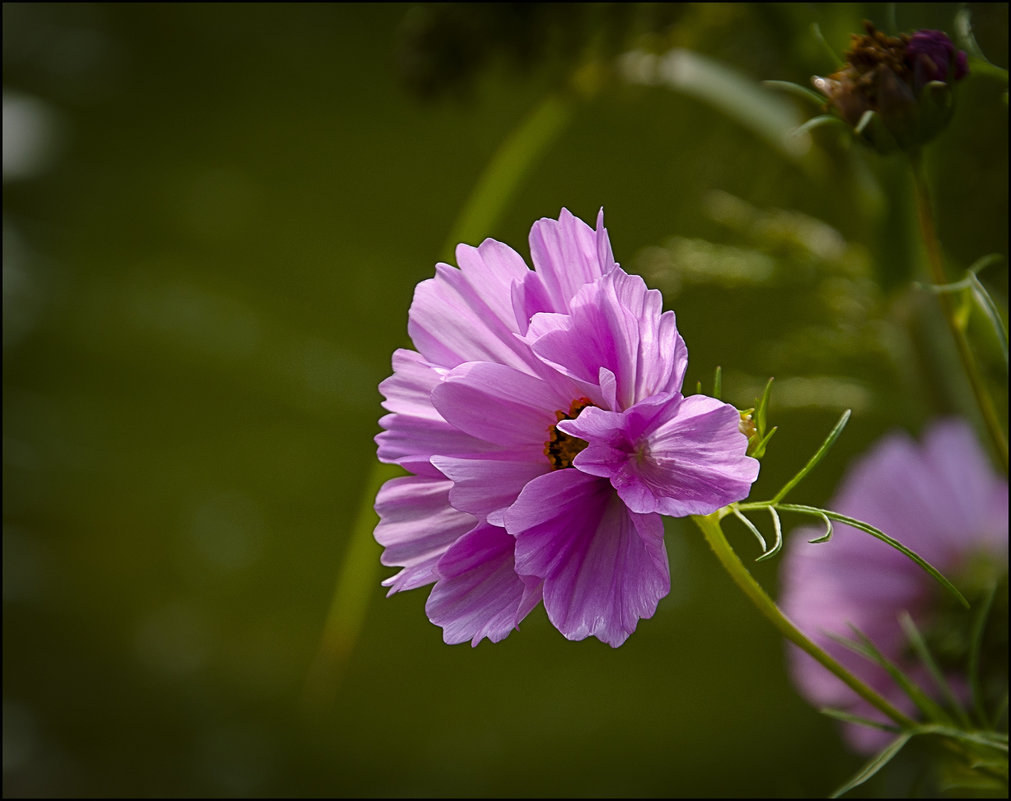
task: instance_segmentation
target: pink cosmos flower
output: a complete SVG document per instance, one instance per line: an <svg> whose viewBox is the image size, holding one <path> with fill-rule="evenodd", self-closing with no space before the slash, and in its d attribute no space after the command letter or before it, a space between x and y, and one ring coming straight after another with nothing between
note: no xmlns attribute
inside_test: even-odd
<svg viewBox="0 0 1011 801"><path fill-rule="evenodd" d="M920 446L901 433L887 437L852 467L829 508L877 527L924 557L965 592L971 591L973 580L1006 571L1008 536L1008 483L992 471L969 426L951 419L931 426ZM813 529L794 533L783 564L781 608L805 634L904 713L915 718L915 706L881 667L832 640L831 634L854 640L853 625L869 638L883 655L900 667L927 694L939 699L939 691L922 664L914 657L899 619L907 611L921 633L959 635L954 631L936 632L949 599L929 575L900 553L864 532L839 524L828 542L814 545L806 541L822 533ZM865 718L888 722L839 680L798 649L791 647L788 654L792 675L801 692L813 705L842 709ZM893 735L865 726L844 724L843 735L854 750L869 753L883 746ZM964 664L960 659L962 671L948 677L956 692L965 691Z"/></svg>
<svg viewBox="0 0 1011 801"><path fill-rule="evenodd" d="M385 548L382 563L403 568L384 583L392 593L435 583L425 607L430 620L443 628L446 643L501 641L542 600L551 623L572 641L594 636L613 646L619 646L671 589L661 515L707 514L748 495L759 464L747 455L737 409L710 397L681 395L688 353L671 311L663 312L661 295L616 264L600 211L595 230L563 209L558 220L541 219L529 233L534 271L512 248L488 238L478 247L457 247L458 269L442 263L416 289L407 327L416 349L394 352L392 376L379 385L388 411L377 439L379 460L403 466L411 475L390 480L378 492L376 540Z"/></svg>

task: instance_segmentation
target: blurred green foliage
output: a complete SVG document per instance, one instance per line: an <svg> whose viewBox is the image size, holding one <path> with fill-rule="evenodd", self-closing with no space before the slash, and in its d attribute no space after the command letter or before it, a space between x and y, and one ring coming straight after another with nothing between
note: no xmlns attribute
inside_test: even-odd
<svg viewBox="0 0 1011 801"><path fill-rule="evenodd" d="M777 150L726 105L728 96L794 110L799 124L811 110L759 86L764 79L805 82L836 67L811 24L840 55L865 16L884 27L952 29L956 4L465 4L3 4L4 63L4 793L8 796L823 796L861 764L843 750L832 723L796 697L783 669L783 645L721 573L696 531L676 520L667 526L673 591L622 648L565 641L537 611L501 645L447 647L424 615L424 590L384 600L377 544L351 565L363 626L329 672L312 672L356 515L369 500L380 395L392 350L404 343L413 285L429 276L482 172L525 116L548 96L566 104L566 123L516 183L489 235L525 252L530 223L566 207L589 221L603 205L617 260L663 291L690 349L688 388L723 365L725 400L751 407L770 374L777 377L769 418L779 429L765 458L755 497L767 497L805 462L845 407L855 414L829 459L801 487L804 502L825 503L849 459L887 430L973 409L929 295L909 285L923 279L905 165L859 148L833 128L814 130L809 150ZM1007 314L1007 83L988 73L963 82L953 123L927 154L952 281L988 252L1005 256L979 278ZM702 65L702 78L675 86L631 80L619 69L628 51L660 57L673 48ZM1007 4L969 4L982 52L1007 67ZM1006 411L1006 372L984 321L972 330L982 361ZM904 793L912 760L855 793ZM774 591L776 560L754 571ZM728 526L746 559L755 544Z"/></svg>

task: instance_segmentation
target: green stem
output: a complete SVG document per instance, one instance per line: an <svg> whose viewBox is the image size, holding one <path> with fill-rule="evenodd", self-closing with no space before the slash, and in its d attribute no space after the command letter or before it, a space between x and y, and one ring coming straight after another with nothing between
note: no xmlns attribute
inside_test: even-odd
<svg viewBox="0 0 1011 801"><path fill-rule="evenodd" d="M826 652L806 637L784 614L750 573L732 549L723 532L719 520L719 511L709 516L693 516L693 519L702 531L707 541L721 563L733 580L757 608L760 613L788 640L803 650L842 681L862 698L897 724L904 728L913 727L915 723L893 706L889 702L850 673Z"/></svg>
<svg viewBox="0 0 1011 801"><path fill-rule="evenodd" d="M959 357L988 432L991 438L1005 473L1008 471L1008 445L999 417L975 360L965 331L957 319L957 312L953 298L947 293L936 293L945 319L953 338ZM933 283L939 287L948 283L943 264L943 257L936 228L923 168L922 155L918 153L911 155L911 161L918 218L927 256L928 265Z"/></svg>

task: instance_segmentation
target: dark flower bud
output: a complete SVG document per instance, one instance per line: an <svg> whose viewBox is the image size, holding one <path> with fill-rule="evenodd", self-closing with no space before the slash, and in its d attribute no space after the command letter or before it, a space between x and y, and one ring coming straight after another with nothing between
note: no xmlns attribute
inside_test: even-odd
<svg viewBox="0 0 1011 801"><path fill-rule="evenodd" d="M912 70L914 81L914 89L918 94L929 81L949 82L963 79L968 73L967 57L965 51L957 51L948 36L941 31L931 30L922 30L915 33L910 37L906 52L906 62Z"/></svg>
<svg viewBox="0 0 1011 801"><path fill-rule="evenodd" d="M871 23L865 21L866 35L852 35L850 48L845 54L846 65L831 75L812 79L815 88L827 97L829 107L854 129L861 139L883 153L898 149L913 150L930 140L947 124L952 108L950 84L965 77L968 73L966 53L956 50L950 39L942 32L926 30L909 35L889 36L875 29Z"/></svg>

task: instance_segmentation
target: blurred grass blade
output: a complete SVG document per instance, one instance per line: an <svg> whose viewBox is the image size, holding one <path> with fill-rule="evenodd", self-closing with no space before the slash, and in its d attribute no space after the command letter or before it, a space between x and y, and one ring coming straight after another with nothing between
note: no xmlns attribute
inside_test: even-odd
<svg viewBox="0 0 1011 801"><path fill-rule="evenodd" d="M994 729L998 723L997 719L989 719L986 712L980 665L980 659L987 620L989 616L998 587L993 583L973 618L970 636L970 644L968 662L968 676L972 697L973 709L980 724Z"/></svg>
<svg viewBox="0 0 1011 801"><path fill-rule="evenodd" d="M983 313L993 329L1004 359L1005 367L1008 367L1008 330L1002 314L988 291L978 278L978 274L987 267L1003 260L1000 254L990 254L979 259L969 268L967 276L959 281L942 285L928 284L919 285L936 294L949 294L969 290L972 298ZM967 320L961 325L964 331Z"/></svg>
<svg viewBox="0 0 1011 801"><path fill-rule="evenodd" d="M835 50L828 42L823 33L820 26L816 21L811 24L811 33L820 44L827 55L828 55L829 61L833 66L833 70L839 67L844 63L840 53Z"/></svg>
<svg viewBox="0 0 1011 801"><path fill-rule="evenodd" d="M488 235L517 188L529 174L532 166L562 131L572 115L571 103L553 95L548 95L529 114L499 147L474 187L443 249L444 258L451 257L458 243L468 243L476 245Z"/></svg>
<svg viewBox="0 0 1011 801"><path fill-rule="evenodd" d="M689 50L674 48L659 56L643 51L627 52L620 63L626 79L637 83L660 84L701 100L742 125L792 160L799 162L810 150L810 139L804 134L795 136L799 123L799 115L790 103L776 93L720 62Z"/></svg>
<svg viewBox="0 0 1011 801"><path fill-rule="evenodd" d="M1004 358L1005 368L1008 368L1008 331L1002 316L987 290L979 280L977 274L973 273L968 277L974 298L993 328Z"/></svg>
<svg viewBox="0 0 1011 801"><path fill-rule="evenodd" d="M965 51L971 60L971 69L974 74L982 74L997 78L1007 85L1008 81L1008 71L991 62L982 50L975 36L972 23L971 10L964 7L957 12L954 22L955 35L959 47Z"/></svg>
<svg viewBox="0 0 1011 801"><path fill-rule="evenodd" d="M380 589L378 545L372 536L379 518L374 509L375 497L382 484L389 479L405 473L397 466L377 462L366 479L359 506L350 530L346 552L337 577L334 591L316 656L310 666L305 682L303 700L308 713L317 708L328 708L335 699L344 667L356 643L367 609L370 597Z"/></svg>

